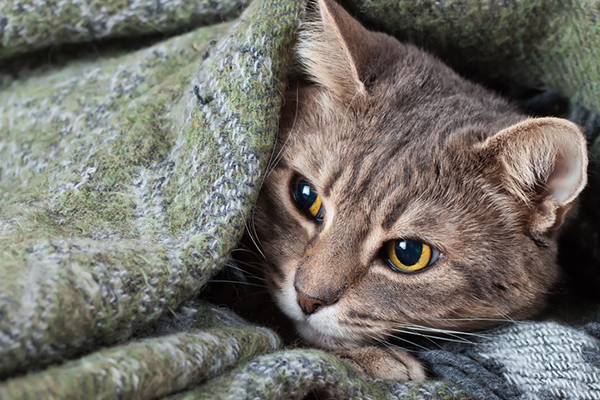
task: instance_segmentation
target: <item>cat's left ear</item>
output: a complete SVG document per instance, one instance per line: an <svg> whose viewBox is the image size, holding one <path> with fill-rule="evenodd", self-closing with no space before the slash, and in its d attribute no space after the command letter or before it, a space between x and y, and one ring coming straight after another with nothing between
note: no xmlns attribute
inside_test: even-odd
<svg viewBox="0 0 600 400"><path fill-rule="evenodd" d="M542 233L559 228L563 221L565 215L587 183L587 166L588 162L586 140L579 127L570 121L557 118L538 118L524 121L503 130L486 140L482 145L483 152L488 160L492 157L496 166L495 179L499 179L507 191L529 207L532 214L530 231Z"/></svg>

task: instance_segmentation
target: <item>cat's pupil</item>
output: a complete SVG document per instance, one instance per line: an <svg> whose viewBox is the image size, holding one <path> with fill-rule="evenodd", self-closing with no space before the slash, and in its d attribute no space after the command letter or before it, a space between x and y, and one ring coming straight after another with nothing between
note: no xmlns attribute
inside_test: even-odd
<svg viewBox="0 0 600 400"><path fill-rule="evenodd" d="M395 246L396 256L400 262L407 266L411 266L417 263L422 255L423 249L423 244L419 242L410 240L397 240Z"/></svg>
<svg viewBox="0 0 600 400"><path fill-rule="evenodd" d="M310 184L304 178L297 178L296 182L292 189L292 196L300 211L309 218L320 222L323 220L324 210L319 196Z"/></svg>
<svg viewBox="0 0 600 400"><path fill-rule="evenodd" d="M317 200L318 195L312 188L310 184L305 180L301 179L298 184L298 188L296 192L300 195L296 199L296 200L303 211L309 209Z"/></svg>

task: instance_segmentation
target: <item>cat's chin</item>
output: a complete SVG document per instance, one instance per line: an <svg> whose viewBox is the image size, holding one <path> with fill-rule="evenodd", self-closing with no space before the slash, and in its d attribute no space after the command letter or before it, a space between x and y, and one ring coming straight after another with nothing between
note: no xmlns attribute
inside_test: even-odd
<svg viewBox="0 0 600 400"><path fill-rule="evenodd" d="M322 348L333 351L345 350L360 347L367 343L363 340L354 340L343 337L325 334L314 328L305 322L296 322L296 328L299 334L308 342Z"/></svg>

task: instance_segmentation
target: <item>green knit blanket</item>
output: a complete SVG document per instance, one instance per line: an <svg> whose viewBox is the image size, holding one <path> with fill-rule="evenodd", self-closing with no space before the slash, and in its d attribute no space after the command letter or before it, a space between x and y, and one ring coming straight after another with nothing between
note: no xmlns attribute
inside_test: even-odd
<svg viewBox="0 0 600 400"><path fill-rule="evenodd" d="M90 0L36 1L6 0L0 6L0 399L263 399L302 398L311 393L332 398L420 399L501 398L600 398L600 327L573 328L548 322L529 322L489 333L477 343L421 353L433 376L425 382L387 382L362 376L337 357L316 349L284 349L273 331L247 323L229 311L194 298L224 266L242 234L269 160L292 58L297 24L304 14L305 0L180 0ZM595 0L576 2L541 0L348 0L344 4L367 25L425 46L455 66L520 87L559 93L588 116L600 112L600 4ZM591 143L591 152L600 156L600 142Z"/></svg>

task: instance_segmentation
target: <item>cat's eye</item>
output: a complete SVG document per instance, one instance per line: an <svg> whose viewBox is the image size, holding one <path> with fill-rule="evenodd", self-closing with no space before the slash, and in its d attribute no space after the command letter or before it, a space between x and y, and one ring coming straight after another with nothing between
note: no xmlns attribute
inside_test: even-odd
<svg viewBox="0 0 600 400"><path fill-rule="evenodd" d="M418 241L405 239L398 239L387 242L384 246L383 257L392 269L401 272L416 272L434 263L439 257L439 251L424 243Z"/></svg>
<svg viewBox="0 0 600 400"><path fill-rule="evenodd" d="M299 176L295 180L292 186L292 196L299 210L310 219L322 222L325 212L320 197L309 182Z"/></svg>

